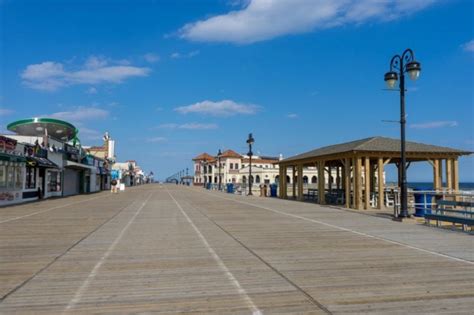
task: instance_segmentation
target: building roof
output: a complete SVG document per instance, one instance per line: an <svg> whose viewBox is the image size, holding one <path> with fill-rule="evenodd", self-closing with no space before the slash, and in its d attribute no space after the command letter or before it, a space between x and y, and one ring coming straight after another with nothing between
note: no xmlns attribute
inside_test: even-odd
<svg viewBox="0 0 474 315"><path fill-rule="evenodd" d="M401 142L399 139L395 139L384 137L372 137L370 138L362 139L344 143L322 147L314 150L290 157L281 161L282 163L293 161L309 158L321 157L324 156L350 152L400 152ZM407 141L406 144L406 153L438 153L464 155L470 155L472 152L445 147Z"/></svg>
<svg viewBox="0 0 474 315"><path fill-rule="evenodd" d="M252 164L255 163L272 164L273 164L279 161L279 159L259 158L252 158ZM241 161L244 163L248 163L250 162L249 158L245 158Z"/></svg>
<svg viewBox="0 0 474 315"><path fill-rule="evenodd" d="M107 151L107 148L103 146L92 146L88 148L87 149L87 150L92 151Z"/></svg>
<svg viewBox="0 0 474 315"><path fill-rule="evenodd" d="M229 149L230 150L227 150L223 152L222 153L221 158L242 158L242 156L234 151Z"/></svg>
<svg viewBox="0 0 474 315"><path fill-rule="evenodd" d="M193 161L197 161L201 160L208 161L214 160L214 158L210 155L207 153L203 153L199 155L192 159Z"/></svg>

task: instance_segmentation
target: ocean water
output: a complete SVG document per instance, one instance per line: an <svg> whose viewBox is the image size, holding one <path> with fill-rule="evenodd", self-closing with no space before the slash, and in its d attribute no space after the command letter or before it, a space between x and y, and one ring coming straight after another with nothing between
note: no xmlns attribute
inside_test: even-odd
<svg viewBox="0 0 474 315"><path fill-rule="evenodd" d="M415 188L425 190L432 190L433 188L433 183L431 182L409 182L408 185L409 188ZM470 182L460 182L459 185L460 190L469 191L474 191L474 183ZM445 186L445 183L442 184Z"/></svg>

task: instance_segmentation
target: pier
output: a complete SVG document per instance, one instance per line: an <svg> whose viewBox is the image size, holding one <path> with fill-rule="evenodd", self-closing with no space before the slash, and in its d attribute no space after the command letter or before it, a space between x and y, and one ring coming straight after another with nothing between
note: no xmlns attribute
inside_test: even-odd
<svg viewBox="0 0 474 315"><path fill-rule="evenodd" d="M106 192L49 200L0 209L0 313L43 314L68 313L137 313L142 312L202 314L274 314L413 313L470 313L474 307L474 246L470 235L415 224L394 222L388 219L350 210L288 200L242 196L207 190L199 187L155 184L129 188L117 195Z"/></svg>

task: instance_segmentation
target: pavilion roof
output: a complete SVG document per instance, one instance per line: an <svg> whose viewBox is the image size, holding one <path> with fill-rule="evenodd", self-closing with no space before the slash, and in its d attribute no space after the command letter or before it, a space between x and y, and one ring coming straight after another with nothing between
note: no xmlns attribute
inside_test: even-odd
<svg viewBox="0 0 474 315"><path fill-rule="evenodd" d="M201 160L208 161L214 160L214 157L213 157L207 153L203 153L199 155L194 158L193 157L193 161L197 161Z"/></svg>
<svg viewBox="0 0 474 315"><path fill-rule="evenodd" d="M353 152L351 153L364 152L400 152L401 142L399 139L395 139L384 137L372 137L344 143L327 146L323 147L297 155L288 158L281 161L282 163L300 160L302 159L322 157L325 156ZM472 153L468 151L445 147L414 142L406 141L406 153L420 153L418 154L428 153L453 154L458 155L468 155Z"/></svg>
<svg viewBox="0 0 474 315"><path fill-rule="evenodd" d="M221 158L241 158L242 156L234 151L229 149L230 150L227 150L222 153Z"/></svg>

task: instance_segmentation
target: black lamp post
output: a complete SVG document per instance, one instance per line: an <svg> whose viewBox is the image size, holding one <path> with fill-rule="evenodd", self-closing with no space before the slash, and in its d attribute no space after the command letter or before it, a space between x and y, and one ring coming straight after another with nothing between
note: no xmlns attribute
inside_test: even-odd
<svg viewBox="0 0 474 315"><path fill-rule="evenodd" d="M221 173L221 157L222 153L220 149L219 149L217 154L218 160L218 189L220 192L221 188L221 180L222 182Z"/></svg>
<svg viewBox="0 0 474 315"><path fill-rule="evenodd" d="M253 195L252 192L252 187L253 183L252 176L252 157L253 153L252 150L252 146L254 142L254 137L253 139L252 133L250 133L246 142L249 146L249 150L248 154L249 158L249 191L248 195Z"/></svg>
<svg viewBox="0 0 474 315"><path fill-rule="evenodd" d="M399 86L400 96L400 115L401 137L401 153L400 174L400 182L399 184L401 192L401 208L399 216L401 218L409 217L408 210L407 189L406 166L406 151L405 144L406 146L405 133L406 120L405 107L405 73L407 73L412 80L417 80L420 74L421 68L420 63L415 60L414 54L411 49L406 49L401 56L399 54L392 57L390 64L390 71L383 76L388 88L393 89L399 77L400 80Z"/></svg>

